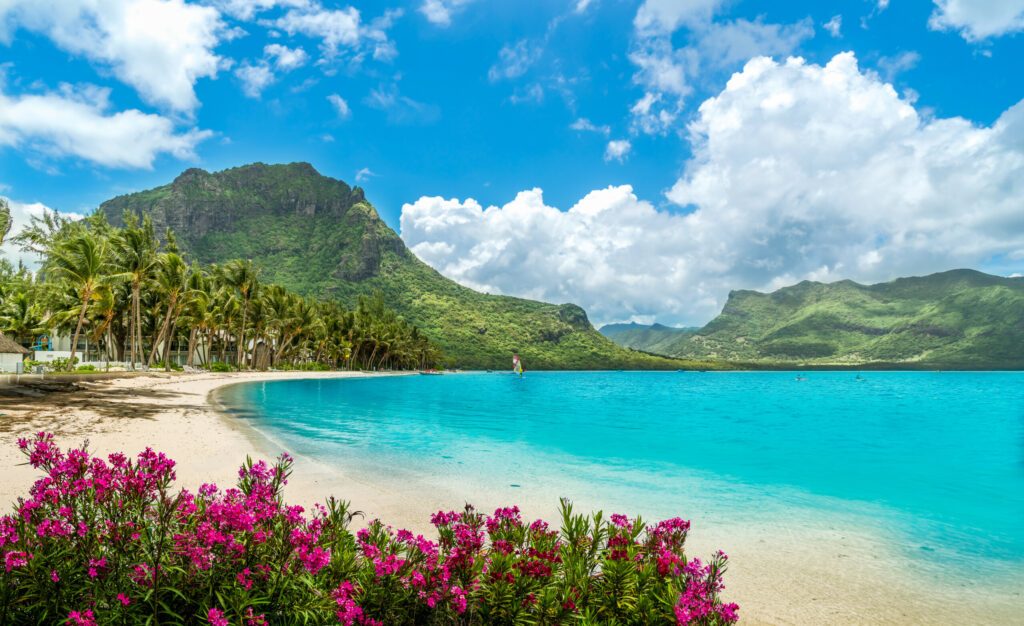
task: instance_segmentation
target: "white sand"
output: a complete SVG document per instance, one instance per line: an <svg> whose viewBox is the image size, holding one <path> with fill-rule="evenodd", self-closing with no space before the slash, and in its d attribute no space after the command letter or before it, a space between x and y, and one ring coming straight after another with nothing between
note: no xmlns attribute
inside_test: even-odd
<svg viewBox="0 0 1024 626"><path fill-rule="evenodd" d="M901 568L884 547L885 540L857 528L766 521L754 527L721 522L711 524L696 518L689 542L691 554L704 557L720 547L731 555L726 596L740 604L742 623L799 624L984 624L1024 623L1024 572L996 590L982 580L957 585L928 583ZM179 483L192 489L205 481L231 486L246 455L268 459L282 452L277 444L239 421L220 413L212 402L211 391L231 383L280 379L366 376L358 373L258 373L242 374L157 375L82 384L83 390L70 393L49 393L36 398L0 398L0 502L10 502L27 491L38 474L26 465L14 441L41 429L56 433L65 448L88 438L93 453L136 452L148 446L164 452L176 460ZM428 533L428 515L439 509L459 509L467 499L483 510L510 503L479 487L470 488L455 475L441 485L342 470L339 466L299 457L287 494L289 501L308 506L332 494L352 501L354 508L398 526ZM526 515L554 520L557 503L549 495L523 492L519 502Z"/></svg>

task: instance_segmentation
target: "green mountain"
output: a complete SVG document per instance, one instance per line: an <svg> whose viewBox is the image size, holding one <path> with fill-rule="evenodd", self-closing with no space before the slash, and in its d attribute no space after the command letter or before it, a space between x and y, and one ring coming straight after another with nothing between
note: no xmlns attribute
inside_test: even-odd
<svg viewBox="0 0 1024 626"><path fill-rule="evenodd" d="M673 345L682 338L693 336L700 328L684 328L670 327L659 324L647 325L635 323L621 323L619 324L610 324L600 327L599 332L621 346L629 348L657 354L670 354Z"/></svg>
<svg viewBox="0 0 1024 626"><path fill-rule="evenodd" d="M617 340L636 349L686 358L726 360L761 365L798 364L826 366L871 364L913 368L1024 369L1024 278L1006 278L969 270L955 270L922 277L903 278L882 284L862 285L848 280L827 284L807 281L767 294L751 291L733 291L720 315L696 333L676 333L675 338L658 331L645 335L636 328L626 337L648 337L650 342Z"/></svg>
<svg viewBox="0 0 1024 626"><path fill-rule="evenodd" d="M517 298L480 294L444 277L412 255L398 235L381 220L361 189L319 174L310 164L267 165L258 163L213 173L189 168L168 185L111 199L99 207L111 223L121 224L124 211L151 216L159 233L170 227L183 250L203 263L218 263L235 258L250 258L261 267L264 282L280 284L303 294L336 299L353 306L359 295L381 291L388 304L435 341L458 366L466 368L510 368L512 351L519 351L528 369L679 368L685 363L622 349L593 329L584 310L573 304L554 305Z"/></svg>

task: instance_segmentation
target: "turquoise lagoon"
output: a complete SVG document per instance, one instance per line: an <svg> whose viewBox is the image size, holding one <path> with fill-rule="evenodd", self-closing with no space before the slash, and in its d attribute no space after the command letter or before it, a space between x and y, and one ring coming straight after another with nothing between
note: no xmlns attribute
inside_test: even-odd
<svg viewBox="0 0 1024 626"><path fill-rule="evenodd" d="M567 496L586 505L655 517L692 517L698 530L710 523L742 523L773 518L777 527L793 529L810 516L877 531L887 538L887 548L941 577L956 570L974 578L1004 573L1015 579L1024 567L1024 373L839 372L706 372L528 372L523 379L507 373L302 380L241 384L222 390L221 402L293 453L428 490L441 485L468 493L498 494L502 502Z"/></svg>

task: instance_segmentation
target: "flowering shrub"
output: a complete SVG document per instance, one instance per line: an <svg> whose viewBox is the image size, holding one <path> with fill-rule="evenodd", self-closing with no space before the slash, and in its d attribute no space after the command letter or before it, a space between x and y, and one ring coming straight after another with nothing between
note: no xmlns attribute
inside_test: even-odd
<svg viewBox="0 0 1024 626"><path fill-rule="evenodd" d="M727 557L719 552L707 563L686 557L684 546L690 523L677 518L649 526L622 515L579 515L563 500L560 531L539 520L527 524L516 507L503 508L486 517L468 506L462 512L438 512L430 519L437 530L436 541L374 521L353 535L348 528L354 516L347 503L331 499L308 514L300 507L286 505L280 497L293 461L285 454L273 465L248 460L240 470L237 487L225 490L203 484L196 493L172 490L175 462L149 449L132 459L118 453L101 460L83 448L61 451L50 434L18 441L32 466L45 472L11 515L0 517L0 623L61 623L74 625L166 623L257 626L266 624L331 623L362 626L400 624L622 623L726 624L737 621L737 606L719 599Z"/></svg>

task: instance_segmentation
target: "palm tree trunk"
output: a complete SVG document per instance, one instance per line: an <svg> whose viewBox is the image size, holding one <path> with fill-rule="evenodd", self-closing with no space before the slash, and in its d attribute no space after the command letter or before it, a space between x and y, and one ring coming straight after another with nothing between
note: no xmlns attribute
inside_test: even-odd
<svg viewBox="0 0 1024 626"><path fill-rule="evenodd" d="M188 367L192 367L194 362L194 356L197 334L197 328L193 326L190 333L188 344L186 364Z"/></svg>
<svg viewBox="0 0 1024 626"><path fill-rule="evenodd" d="M77 347L77 345L86 314L89 300L91 297L91 293L88 289L83 295L83 298L80 313L72 341L69 359L69 367L73 364Z"/></svg>
<svg viewBox="0 0 1024 626"><path fill-rule="evenodd" d="M237 353L237 359L236 364L239 370L241 370L244 364L243 362L245 330L247 319L248 295L246 295L243 301L243 306L242 317L240 327L240 337L238 338Z"/></svg>

